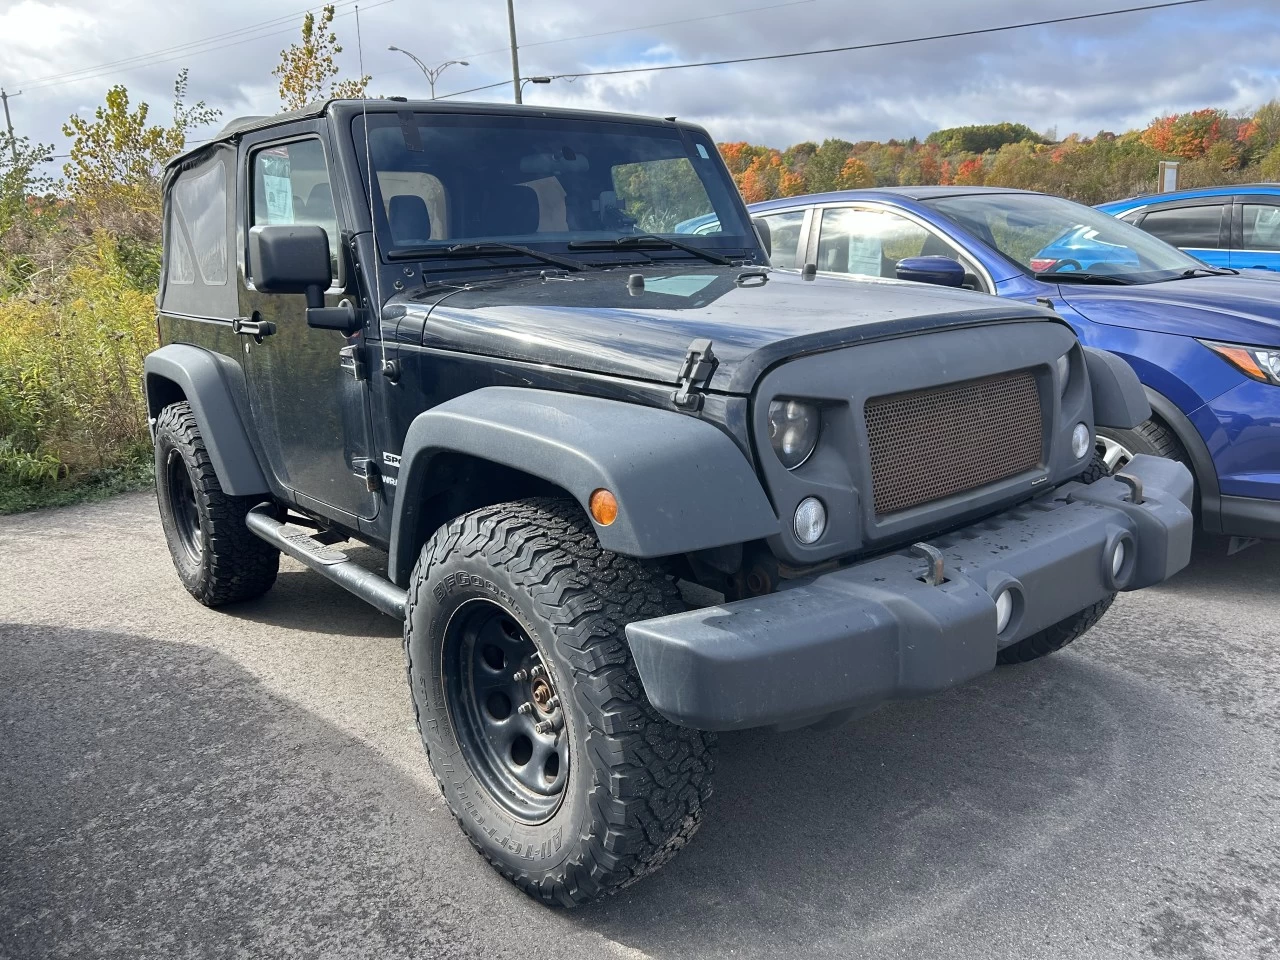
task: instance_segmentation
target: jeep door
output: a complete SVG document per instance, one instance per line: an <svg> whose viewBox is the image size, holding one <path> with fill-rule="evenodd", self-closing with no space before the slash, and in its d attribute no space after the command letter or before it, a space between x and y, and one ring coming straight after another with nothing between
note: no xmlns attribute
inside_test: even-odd
<svg viewBox="0 0 1280 960"><path fill-rule="evenodd" d="M379 501L369 489L369 401L362 331L348 337L338 331L308 327L304 296L297 294L265 294L255 289L247 251L248 230L258 224L315 224L323 227L329 236L333 278L325 303L335 306L352 287L351 300L358 302L354 275L341 246L342 224L334 199L331 152L320 122L308 122L248 135L242 145L240 165L241 228L239 238L244 280L241 291L241 313L247 320L272 323L275 331L266 336L243 335L243 355L254 422L270 467L279 482L293 492L298 504L356 528L355 519L373 519Z"/></svg>

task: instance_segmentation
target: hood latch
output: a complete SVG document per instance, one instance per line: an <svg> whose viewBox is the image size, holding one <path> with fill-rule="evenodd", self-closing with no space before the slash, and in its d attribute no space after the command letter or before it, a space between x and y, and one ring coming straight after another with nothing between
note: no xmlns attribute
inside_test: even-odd
<svg viewBox="0 0 1280 960"><path fill-rule="evenodd" d="M673 400L676 406L693 411L700 410L704 399L701 391L706 389L718 364L718 360L712 350L712 340L705 338L700 338L692 341L683 360L677 376L680 385L673 395Z"/></svg>

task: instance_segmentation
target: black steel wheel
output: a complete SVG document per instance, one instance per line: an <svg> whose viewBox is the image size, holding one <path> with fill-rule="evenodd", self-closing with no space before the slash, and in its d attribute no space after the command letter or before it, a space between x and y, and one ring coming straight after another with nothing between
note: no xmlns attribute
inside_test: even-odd
<svg viewBox="0 0 1280 960"><path fill-rule="evenodd" d="M259 596L272 586L278 573L279 552L250 532L245 522L248 511L264 499L260 497L233 497L223 492L190 406L185 401L166 406L157 417L155 429L155 453L157 496L160 518L173 563L186 590L208 607Z"/></svg>
<svg viewBox="0 0 1280 960"><path fill-rule="evenodd" d="M199 564L203 550L200 517L194 489L187 466L180 452L176 449L171 449L168 454L166 466L166 485L170 509L172 513L177 537L191 562Z"/></svg>
<svg viewBox="0 0 1280 960"><path fill-rule="evenodd" d="M478 599L466 603L453 614L445 631L444 656L448 706L466 761L490 794L520 821L531 824L546 821L560 805L570 770L569 737L556 688L534 644L514 618L493 602Z"/></svg>
<svg viewBox="0 0 1280 960"><path fill-rule="evenodd" d="M615 892L657 869L687 844L699 826L710 792L714 735L671 724L649 704L624 634L625 624L683 610L680 593L661 565L605 552L580 507L572 501L537 499L486 507L459 517L437 530L423 547L411 578L405 622L405 648L413 705L422 739L445 801L469 840L502 875L544 903L572 906Z"/></svg>

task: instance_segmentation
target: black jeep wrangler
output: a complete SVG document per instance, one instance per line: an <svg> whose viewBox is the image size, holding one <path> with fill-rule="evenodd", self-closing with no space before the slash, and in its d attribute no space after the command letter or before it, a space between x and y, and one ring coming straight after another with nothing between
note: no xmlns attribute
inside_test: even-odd
<svg viewBox="0 0 1280 960"><path fill-rule="evenodd" d="M1117 593L1164 581L1190 559L1192 478L1179 463L1139 455L1114 479L1095 464L1094 427L1133 428L1150 415L1140 384L1123 362L1082 345L1052 312L968 292L893 281L830 283L768 267L769 232L752 223L709 135L680 121L525 107L383 100L331 102L280 116L239 120L168 167L159 347L145 363L162 523L181 581L207 606L255 598L273 585L282 551L403 623L413 707L440 789L465 833L502 874L542 901L570 906L616 890L663 864L694 835L711 791L713 731L833 723L887 700L941 692L1003 663L1030 660L1065 646L1095 623ZM352 540L387 551L385 572L359 565L334 546Z"/></svg>

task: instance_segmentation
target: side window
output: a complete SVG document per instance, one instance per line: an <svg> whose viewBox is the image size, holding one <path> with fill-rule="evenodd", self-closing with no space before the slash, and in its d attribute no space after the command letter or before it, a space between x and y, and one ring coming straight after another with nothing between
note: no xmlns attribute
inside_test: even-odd
<svg viewBox="0 0 1280 960"><path fill-rule="evenodd" d="M951 244L922 226L895 213L851 208L828 208L822 213L817 260L818 270L829 272L891 278L896 275L897 262L907 257L924 256L945 256L963 262L960 252Z"/></svg>
<svg viewBox="0 0 1280 960"><path fill-rule="evenodd" d="M1280 251L1280 205L1245 203L1243 207L1243 247L1248 250L1261 251Z"/></svg>
<svg viewBox="0 0 1280 960"><path fill-rule="evenodd" d="M335 277L338 276L340 240L332 191L323 148L319 140L306 139L267 147L255 151L251 158L252 182L252 225L297 224L310 224L322 226L328 236Z"/></svg>
<svg viewBox="0 0 1280 960"><path fill-rule="evenodd" d="M199 271L201 283L211 286L225 285L228 277L226 179L222 164L213 164L197 175L183 174L173 187L170 214L171 258L168 278L171 283L190 284L195 282L195 268Z"/></svg>
<svg viewBox="0 0 1280 960"><path fill-rule="evenodd" d="M785 269L799 269L799 246L805 215L804 209L759 217L769 225L772 252L769 259L774 267Z"/></svg>
<svg viewBox="0 0 1280 960"><path fill-rule="evenodd" d="M1182 207L1148 212L1141 222L1141 228L1173 246L1185 248L1220 249L1220 227L1223 204L1211 204L1198 206Z"/></svg>

